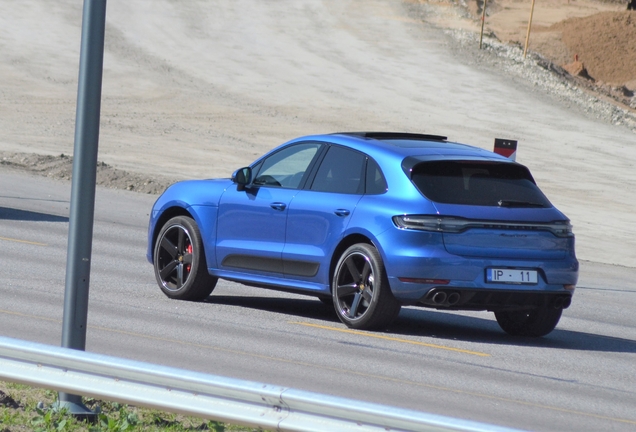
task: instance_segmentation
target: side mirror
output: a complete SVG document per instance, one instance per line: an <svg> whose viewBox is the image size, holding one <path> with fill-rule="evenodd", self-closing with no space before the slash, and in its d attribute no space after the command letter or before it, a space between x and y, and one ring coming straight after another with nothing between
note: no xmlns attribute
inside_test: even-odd
<svg viewBox="0 0 636 432"><path fill-rule="evenodd" d="M237 190L240 191L244 190L246 186L250 184L252 179L252 171L250 167L245 167L239 169L233 173L231 180L237 184Z"/></svg>

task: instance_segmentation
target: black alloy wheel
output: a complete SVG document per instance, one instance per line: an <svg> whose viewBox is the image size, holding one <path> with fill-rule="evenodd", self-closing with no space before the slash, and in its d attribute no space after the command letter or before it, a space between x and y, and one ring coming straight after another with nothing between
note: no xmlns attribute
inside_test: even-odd
<svg viewBox="0 0 636 432"><path fill-rule="evenodd" d="M194 220L184 216L179 216L169 220L162 228L156 242L153 255L155 275L160 288L170 298L185 300L202 300L208 297L215 287L218 279L208 273L204 250L199 230Z"/></svg>
<svg viewBox="0 0 636 432"><path fill-rule="evenodd" d="M396 300L391 291L381 257L376 248L369 244L361 243L349 247L341 256L336 266L332 283L332 293L334 306L340 320L349 327L359 329L385 329L397 316L401 308L400 303Z"/></svg>

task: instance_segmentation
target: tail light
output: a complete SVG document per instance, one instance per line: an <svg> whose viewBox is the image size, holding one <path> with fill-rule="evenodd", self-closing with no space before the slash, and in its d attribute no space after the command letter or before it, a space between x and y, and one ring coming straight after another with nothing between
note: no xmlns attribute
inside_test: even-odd
<svg viewBox="0 0 636 432"><path fill-rule="evenodd" d="M505 230L528 231L548 231L558 237L568 237L573 235L572 226L569 220L543 223L512 222L479 220L433 215L399 215L393 217L393 222L398 228L433 232L448 233L458 233L470 229L490 229Z"/></svg>

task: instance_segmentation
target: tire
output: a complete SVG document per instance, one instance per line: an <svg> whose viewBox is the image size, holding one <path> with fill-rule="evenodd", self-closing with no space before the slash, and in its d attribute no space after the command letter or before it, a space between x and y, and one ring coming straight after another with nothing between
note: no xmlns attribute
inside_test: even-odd
<svg viewBox="0 0 636 432"><path fill-rule="evenodd" d="M166 296L175 299L197 301L207 298L215 287L218 279L208 274L205 254L199 230L194 220L184 216L179 216L169 220L162 228L158 236L154 249L154 271L159 286Z"/></svg>
<svg viewBox="0 0 636 432"><path fill-rule="evenodd" d="M562 314L562 309L544 307L527 311L499 311L495 312L496 319L501 328L507 333L513 336L538 337L544 336L552 332L558 323Z"/></svg>
<svg viewBox="0 0 636 432"><path fill-rule="evenodd" d="M361 242L350 247L342 254L336 266L332 282L332 289L333 303L340 320L350 328L361 329L385 329L397 316L401 308L400 304L393 295L390 288L381 256L373 246Z"/></svg>

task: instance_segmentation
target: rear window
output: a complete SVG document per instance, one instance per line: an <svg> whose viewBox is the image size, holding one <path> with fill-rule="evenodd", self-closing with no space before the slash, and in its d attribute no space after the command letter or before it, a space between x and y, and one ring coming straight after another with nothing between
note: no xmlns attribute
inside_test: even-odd
<svg viewBox="0 0 636 432"><path fill-rule="evenodd" d="M412 170L411 180L421 193L432 201L441 203L471 205L513 207L551 207L550 202L536 185L528 169L522 165L509 163L464 161L436 161L419 163Z"/></svg>

